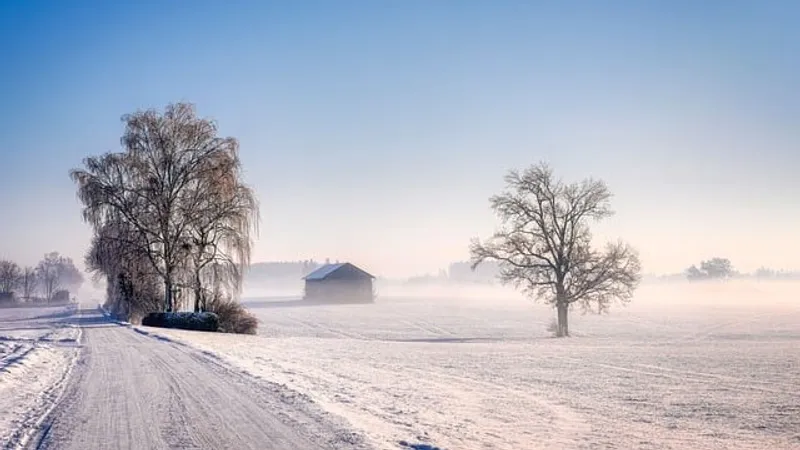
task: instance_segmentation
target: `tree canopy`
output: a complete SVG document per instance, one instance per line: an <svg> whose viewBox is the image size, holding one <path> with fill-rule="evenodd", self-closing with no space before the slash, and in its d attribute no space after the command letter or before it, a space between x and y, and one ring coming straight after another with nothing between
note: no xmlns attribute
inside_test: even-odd
<svg viewBox="0 0 800 450"><path fill-rule="evenodd" d="M613 215L610 205L611 193L604 182L590 178L576 183L566 183L555 177L551 168L543 162L521 171L511 170L505 178L506 188L502 193L490 198L491 207L501 221L501 227L487 240L474 239L470 247L473 268L487 260L497 261L500 265L500 280L521 289L528 294L552 304L558 311L558 336L569 335L567 316L570 305L578 305L586 311L605 312L612 300L629 301L640 280L640 264L637 252L624 242L609 243L602 249L593 248L589 224Z"/></svg>
<svg viewBox="0 0 800 450"><path fill-rule="evenodd" d="M84 205L83 218L94 227L95 237L86 262L93 270L106 276L116 292L121 290L134 297L133 291L150 292L153 277L162 280L164 288L164 310L171 311L176 307L176 292L183 290L194 292L196 310L200 308L211 291L236 295L240 291L243 268L249 265L252 239L258 220L258 203L253 192L242 180L238 141L231 137L219 137L216 122L197 116L193 104L169 104L162 113L155 110L138 111L122 117L125 127L121 141L123 150L85 158L83 168L71 171L72 178L78 186L78 195ZM139 287L129 284L145 283Z"/></svg>

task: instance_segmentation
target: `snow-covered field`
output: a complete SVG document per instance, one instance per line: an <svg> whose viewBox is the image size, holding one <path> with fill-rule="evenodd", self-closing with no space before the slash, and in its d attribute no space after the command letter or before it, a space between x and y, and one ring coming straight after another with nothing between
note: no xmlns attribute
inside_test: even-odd
<svg viewBox="0 0 800 450"><path fill-rule="evenodd" d="M627 448L748 449L800 448L800 292L800 283L736 282L703 285L671 284L643 286L631 306L614 308L609 316L571 316L572 339L552 339L546 329L554 313L505 289L468 287L383 292L375 305L301 307L275 304L260 298L245 301L261 320L259 336L222 335L159 329L156 333L200 347L258 377L284 384L306 395L331 412L344 417L378 448L390 449L424 443L452 450L477 449Z"/></svg>
<svg viewBox="0 0 800 450"><path fill-rule="evenodd" d="M7 449L24 444L30 433L35 430L37 423L56 402L61 394L70 369L78 353L79 328L64 322L64 318L72 312L66 307L46 308L0 308L0 441Z"/></svg>

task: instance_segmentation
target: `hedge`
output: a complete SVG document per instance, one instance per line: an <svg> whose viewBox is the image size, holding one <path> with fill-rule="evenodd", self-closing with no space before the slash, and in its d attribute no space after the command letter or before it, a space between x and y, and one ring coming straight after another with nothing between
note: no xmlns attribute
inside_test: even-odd
<svg viewBox="0 0 800 450"><path fill-rule="evenodd" d="M179 312L167 313L162 312L158 313L151 313L144 317L141 325L155 327L181 329L190 330L216 332L219 328L219 319L217 315L213 313L207 312L196 313L192 312Z"/></svg>

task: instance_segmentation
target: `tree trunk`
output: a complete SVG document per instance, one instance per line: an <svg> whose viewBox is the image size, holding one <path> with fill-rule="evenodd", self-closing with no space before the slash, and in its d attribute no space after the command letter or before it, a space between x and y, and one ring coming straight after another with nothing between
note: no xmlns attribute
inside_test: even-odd
<svg viewBox="0 0 800 450"><path fill-rule="evenodd" d="M201 304L201 283L199 273L195 277L195 286L194 291L195 297L194 308L194 312L200 312Z"/></svg>
<svg viewBox="0 0 800 450"><path fill-rule="evenodd" d="M171 276L168 275L165 279L165 312L172 312L173 306L173 296L172 281Z"/></svg>
<svg viewBox="0 0 800 450"><path fill-rule="evenodd" d="M558 314L558 324L557 337L569 337L568 318L569 303L567 300L565 290L561 284L556 285L557 291L556 303Z"/></svg>
<svg viewBox="0 0 800 450"><path fill-rule="evenodd" d="M558 314L558 320L557 337L569 337L568 320L568 316L569 302L568 302L565 289L562 283L563 278L559 278L556 285L556 305Z"/></svg>
<svg viewBox="0 0 800 450"><path fill-rule="evenodd" d="M558 328L557 337L569 337L568 320L568 308L567 304L559 304L558 309Z"/></svg>
<svg viewBox="0 0 800 450"><path fill-rule="evenodd" d="M558 320L557 337L569 337L568 324L568 304L564 302L560 302L557 304Z"/></svg>

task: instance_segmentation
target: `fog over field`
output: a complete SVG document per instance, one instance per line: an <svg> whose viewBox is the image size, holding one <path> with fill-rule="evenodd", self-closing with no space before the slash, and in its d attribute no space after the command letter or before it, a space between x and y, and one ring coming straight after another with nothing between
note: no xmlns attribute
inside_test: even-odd
<svg viewBox="0 0 800 450"><path fill-rule="evenodd" d="M69 450L208 448L279 450L800 449L800 35L800 1L606 2L468 1L460 0L237 2L76 2L0 2L0 194L0 447Z"/></svg>
<svg viewBox="0 0 800 450"><path fill-rule="evenodd" d="M573 339L555 340L547 329L555 314L552 309L528 301L512 290L495 287L459 286L384 288L374 305L294 306L275 304L292 299L284 290L271 299L265 290L246 290L245 302L261 321L257 337L210 336L178 331L153 331L203 348L255 375L305 393L328 410L345 417L378 448L393 448L398 441L420 441L451 449L642 448L751 449L800 447L800 402L795 394L800 387L800 282L733 281L700 283L652 283L643 285L628 307L616 307L606 316L575 314L572 319Z"/></svg>

